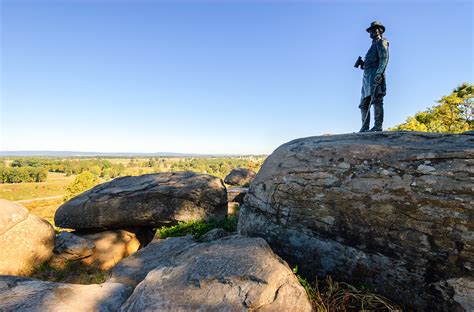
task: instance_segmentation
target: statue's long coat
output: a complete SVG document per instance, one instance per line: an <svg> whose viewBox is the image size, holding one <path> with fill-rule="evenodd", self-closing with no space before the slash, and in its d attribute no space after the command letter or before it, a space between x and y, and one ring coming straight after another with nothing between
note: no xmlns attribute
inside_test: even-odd
<svg viewBox="0 0 474 312"><path fill-rule="evenodd" d="M389 42L385 38L381 38L377 40L373 40L372 44L364 58L364 70L362 87L361 94L363 99L369 96L372 96L375 85L374 78L377 74L381 74L384 77L378 88L377 93L384 96L386 92L385 70L388 63L389 55L388 50Z"/></svg>

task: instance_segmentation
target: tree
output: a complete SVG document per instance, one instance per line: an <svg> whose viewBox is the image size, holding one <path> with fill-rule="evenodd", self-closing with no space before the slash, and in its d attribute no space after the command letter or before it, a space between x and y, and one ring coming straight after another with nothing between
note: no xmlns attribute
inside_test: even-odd
<svg viewBox="0 0 474 312"><path fill-rule="evenodd" d="M66 201L87 190L95 186L100 182L99 178L90 172L85 171L76 176L73 182L69 184L66 188L66 194L64 200Z"/></svg>
<svg viewBox="0 0 474 312"><path fill-rule="evenodd" d="M92 173L93 174L98 177L99 176L101 176L102 170L100 166L96 165L92 166L91 166L88 171Z"/></svg>
<svg viewBox="0 0 474 312"><path fill-rule="evenodd" d="M438 104L433 106L425 111L416 113L415 116L411 116L407 118L406 122L388 130L398 131L402 130L409 131L436 132L440 132L461 133L470 130L474 130L474 110L473 93L474 85L469 83L464 83L455 89L450 95L444 96L437 102Z"/></svg>

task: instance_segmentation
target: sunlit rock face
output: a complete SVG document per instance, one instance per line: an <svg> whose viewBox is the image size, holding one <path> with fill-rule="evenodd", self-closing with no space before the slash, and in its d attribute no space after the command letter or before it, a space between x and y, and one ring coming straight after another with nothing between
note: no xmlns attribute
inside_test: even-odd
<svg viewBox="0 0 474 312"><path fill-rule="evenodd" d="M77 229L120 229L130 227L155 227L185 221L204 219L223 219L227 214L227 192L222 180L214 176L189 172L169 172L130 177L118 178L106 183L101 184L73 198L59 207L55 215L55 223L58 227Z"/></svg>
<svg viewBox="0 0 474 312"><path fill-rule="evenodd" d="M177 238L155 241L114 268L112 281L119 281L132 286L137 282L135 276L142 276L143 280L137 285L133 293L122 306L120 311L279 311L310 312L312 307L305 291L286 263L276 256L265 241L260 238L252 238L235 235L205 243L192 243L189 238ZM143 269L136 269L138 263Z"/></svg>
<svg viewBox="0 0 474 312"><path fill-rule="evenodd" d="M313 137L294 140L281 146L267 159L251 185L240 212L239 233L265 238L276 252L292 264L296 264L307 277L330 274L337 279L363 283L392 299L411 308L438 310L468 310L474 303L474 134L447 134L400 132L367 133Z"/></svg>
<svg viewBox="0 0 474 312"><path fill-rule="evenodd" d="M19 275L28 275L38 266L48 260L52 257L55 235L53 227L45 220L39 217L29 213L27 209L20 204L5 200L0 199L0 275L6 274Z"/></svg>

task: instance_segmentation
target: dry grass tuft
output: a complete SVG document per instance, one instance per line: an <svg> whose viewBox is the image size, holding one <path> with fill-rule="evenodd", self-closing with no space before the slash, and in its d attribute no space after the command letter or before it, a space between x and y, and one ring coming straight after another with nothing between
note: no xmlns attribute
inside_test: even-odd
<svg viewBox="0 0 474 312"><path fill-rule="evenodd" d="M359 289L354 286L347 283L334 281L331 276L327 276L325 280L321 282L317 280L313 284L309 282L297 275L300 282L307 292L316 312L335 312L358 311L383 311L402 312L401 308L383 296L373 293L366 289ZM293 271L297 274L297 267Z"/></svg>

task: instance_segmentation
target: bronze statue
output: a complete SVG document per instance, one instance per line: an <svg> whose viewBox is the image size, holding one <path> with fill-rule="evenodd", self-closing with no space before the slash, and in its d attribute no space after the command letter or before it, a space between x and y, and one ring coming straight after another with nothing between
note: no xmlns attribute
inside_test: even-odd
<svg viewBox="0 0 474 312"><path fill-rule="evenodd" d="M362 121L362 127L359 132L378 131L382 131L382 126L384 114L383 111L383 98L386 93L385 71L389 57L388 50L389 42L381 36L385 32L385 28L379 21L374 21L366 31L369 32L372 43L363 61L360 55L354 67L359 67L364 70L361 94L361 101L359 107L361 111ZM370 106L374 107L374 125L369 131L370 117Z"/></svg>

